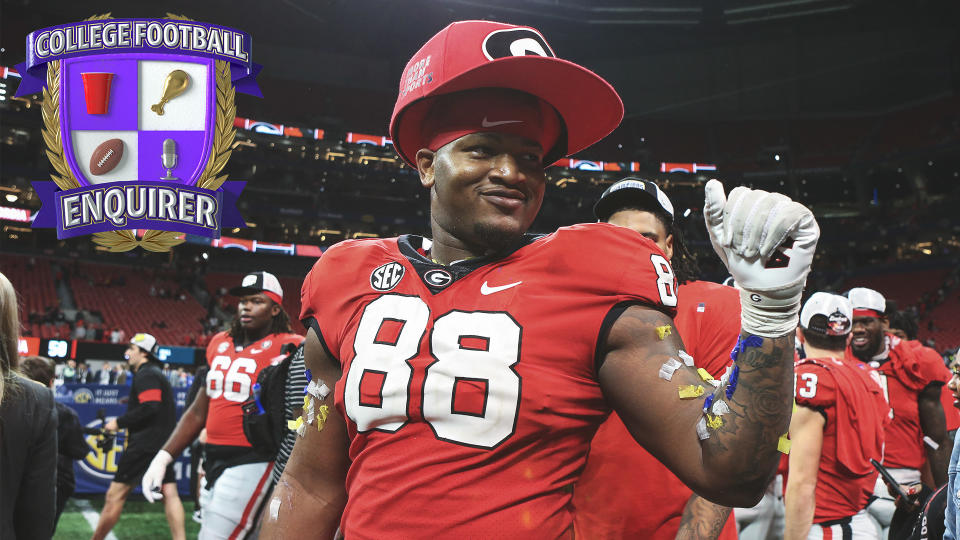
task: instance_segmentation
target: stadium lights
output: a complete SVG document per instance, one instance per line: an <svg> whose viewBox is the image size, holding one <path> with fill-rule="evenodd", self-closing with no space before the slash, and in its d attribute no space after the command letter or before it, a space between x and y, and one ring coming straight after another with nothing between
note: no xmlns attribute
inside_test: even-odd
<svg viewBox="0 0 960 540"><path fill-rule="evenodd" d="M776 161L780 161L781 158L779 154L775 154L774 156L774 160Z"/></svg>
<svg viewBox="0 0 960 540"><path fill-rule="evenodd" d="M18 198L16 194L10 193L9 193L5 195L6 200L9 202L16 202Z"/></svg>
<svg viewBox="0 0 960 540"><path fill-rule="evenodd" d="M204 260L208 260L209 258L209 256L207 252L203 252L201 255Z"/></svg>

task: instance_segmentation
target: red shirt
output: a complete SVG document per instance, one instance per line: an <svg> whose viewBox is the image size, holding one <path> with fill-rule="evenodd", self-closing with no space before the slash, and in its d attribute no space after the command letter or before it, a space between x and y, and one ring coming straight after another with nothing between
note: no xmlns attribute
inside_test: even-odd
<svg viewBox="0 0 960 540"><path fill-rule="evenodd" d="M673 539L678 531L683 510L693 492L655 458L635 442L618 416L613 412L610 417L599 429L591 444L586 467L574 490L575 524L578 538L603 539L641 538L655 540ZM731 362L730 353L740 333L740 307L739 292L733 288L709 282L695 281L679 286L679 301L675 323L688 353L692 355L697 365L719 378ZM735 540L737 534L732 512L719 538ZM637 486L651 486L651 490L638 490ZM656 504L651 504L651 494Z"/></svg>
<svg viewBox="0 0 960 540"><path fill-rule="evenodd" d="M313 319L326 348L340 361L345 375L335 384L335 404L347 422L351 463L346 480L348 499L340 525L346 537L354 539L404 538L555 538L572 534L571 488L582 469L590 439L609 412L596 375L598 345L623 306L633 302L655 306L673 315L675 281L668 263L654 243L627 229L607 224L589 224L562 228L497 259L479 258L446 266L431 263L418 237L343 242L327 250L304 280L301 319Z"/></svg>
<svg viewBox="0 0 960 540"><path fill-rule="evenodd" d="M889 410L878 377L864 364L853 365L831 358L801 360L796 366L796 404L820 411L826 419L815 493L816 504L813 522L817 523L850 517L865 508L873 492L878 473L871 465L870 458L883 461L884 425L889 419Z"/></svg>
<svg viewBox="0 0 960 540"><path fill-rule="evenodd" d="M923 348L917 341L904 341L889 333L885 337L889 348L889 359L876 367L893 413L892 421L886 432L886 445L884 465L890 468L920 469L926 459L925 445L919 419L918 396L929 384L945 384L952 376L939 356L923 352ZM849 348L846 353L847 358L855 358Z"/></svg>
<svg viewBox="0 0 960 540"><path fill-rule="evenodd" d="M212 338L207 348L206 355L209 368L206 380L206 392L209 398L209 403L206 424L208 443L217 445L240 446L251 447L244 434L241 404L249 398L253 386L261 369L283 359L285 355L281 351L282 347L288 343L299 345L305 338L295 334L271 334L239 350L235 346L232 339L227 332L220 332Z"/></svg>

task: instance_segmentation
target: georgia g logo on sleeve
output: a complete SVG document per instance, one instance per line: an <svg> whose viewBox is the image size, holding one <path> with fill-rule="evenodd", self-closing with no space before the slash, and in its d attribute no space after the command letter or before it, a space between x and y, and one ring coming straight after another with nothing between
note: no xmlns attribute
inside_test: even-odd
<svg viewBox="0 0 960 540"><path fill-rule="evenodd" d="M507 29L495 31L486 36L481 47L487 59L492 60L514 56L523 56L534 55L546 57L556 57L543 37L534 29L520 28L518 29Z"/></svg>

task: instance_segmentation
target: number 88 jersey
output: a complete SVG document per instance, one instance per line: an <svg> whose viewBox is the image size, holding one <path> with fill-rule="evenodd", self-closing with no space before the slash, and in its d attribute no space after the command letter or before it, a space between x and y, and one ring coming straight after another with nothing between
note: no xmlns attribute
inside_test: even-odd
<svg viewBox="0 0 960 540"><path fill-rule="evenodd" d="M316 330L330 354L341 362L344 374L334 390L338 411L347 419L352 463L347 478L348 500L340 526L349 538L422 537L476 537L507 536L557 538L571 527L570 488L582 468L591 436L609 411L597 382L597 354L606 331L627 304L645 304L670 313L676 304L675 281L669 264L657 246L633 231L608 224L590 224L564 228L551 235L528 238L523 246L499 258L480 258L444 266L433 263L426 254L427 241L418 237L343 242L327 251L305 279L302 293L303 319Z"/></svg>
<svg viewBox="0 0 960 540"><path fill-rule="evenodd" d="M238 348L227 332L220 332L212 338L207 348L206 356L209 367L206 382L206 391L209 401L206 424L208 444L251 447L243 433L241 404L250 397L252 387L261 369L283 359L282 347L289 343L298 345L303 341L303 337L295 334L271 334L243 348Z"/></svg>

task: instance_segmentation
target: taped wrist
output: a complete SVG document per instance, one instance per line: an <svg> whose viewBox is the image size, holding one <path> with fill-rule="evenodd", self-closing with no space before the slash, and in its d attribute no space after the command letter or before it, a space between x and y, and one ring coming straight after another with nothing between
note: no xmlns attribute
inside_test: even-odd
<svg viewBox="0 0 960 540"><path fill-rule="evenodd" d="M741 290L741 327L744 332L754 335L769 338L774 338L793 333L797 326L802 288L796 294L788 298L773 298L767 295L753 291Z"/></svg>

